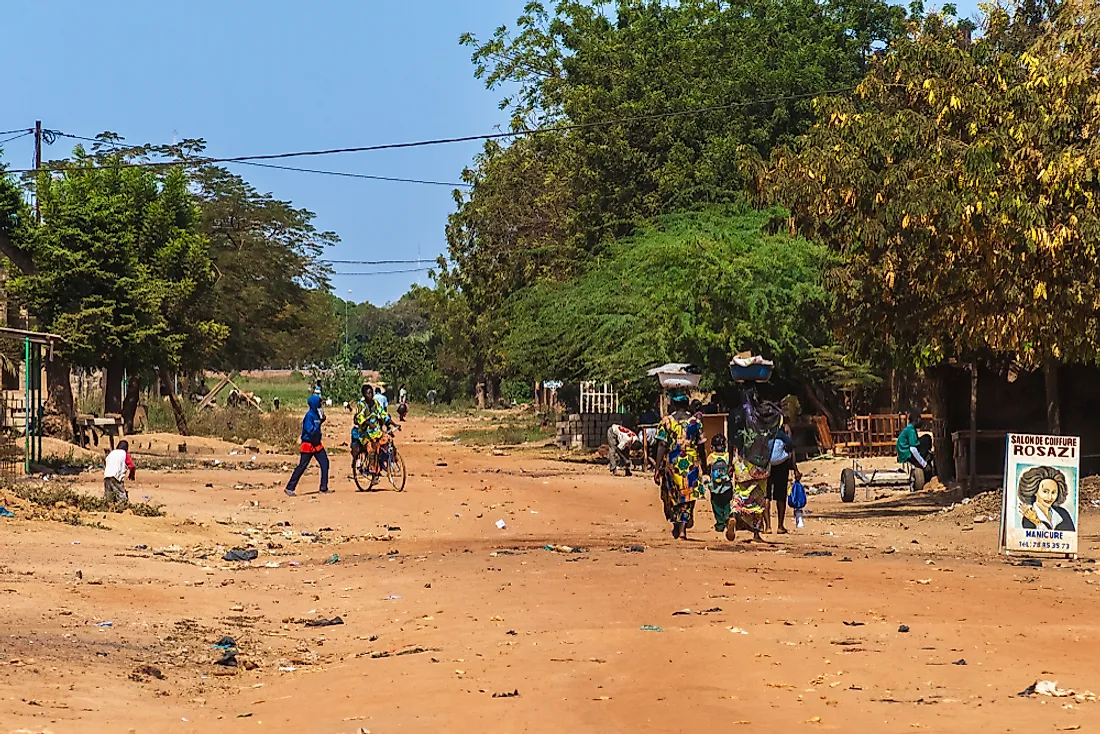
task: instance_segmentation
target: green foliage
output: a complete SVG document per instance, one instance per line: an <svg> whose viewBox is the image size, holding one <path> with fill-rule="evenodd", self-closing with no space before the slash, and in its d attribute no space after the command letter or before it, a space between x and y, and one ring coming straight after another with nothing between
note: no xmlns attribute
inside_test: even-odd
<svg viewBox="0 0 1100 734"><path fill-rule="evenodd" d="M968 29L945 15L929 14L872 69L855 100L835 98L821 101L817 123L792 151L778 151L766 183L774 198L791 207L796 230L821 240L843 256L830 276L844 320L838 325L847 343L863 356L888 355L917 366L994 351L1033 367L1049 359L1095 361L1100 355L1100 257L1095 246L1100 217L1092 185L1100 175L1100 143L1092 133L1100 123L1095 100L1100 93L1100 9L1090 3L1066 2L1051 24L1042 22L1055 4L1028 2L1011 7L986 6L983 24L989 31L973 42Z"/></svg>
<svg viewBox="0 0 1100 734"><path fill-rule="evenodd" d="M832 303L820 277L827 260L824 248L801 239L763 233L763 228L777 212L757 212L744 207L729 206L662 218L610 247L606 255L575 281L564 284L540 283L516 295L511 312L511 330L503 343L508 372L524 379L610 379L620 383L646 382L645 369L670 360L699 364L716 384L727 383L730 356L748 348L788 364L828 337L824 322Z"/></svg>
<svg viewBox="0 0 1100 734"><path fill-rule="evenodd" d="M314 368L311 372L311 382L321 381L323 394L326 399L332 399L335 405L345 402L351 403L359 400L362 394L362 387L365 382L360 368L356 365L354 352L349 346L345 346L336 360L328 368Z"/></svg>
<svg viewBox="0 0 1100 734"><path fill-rule="evenodd" d="M59 165L60 175L41 174L38 184L43 224L29 231L21 246L32 262L30 269L16 273L9 282L10 292L27 306L41 329L62 335L68 341L61 348L63 358L86 369L118 364L136 373L165 364L175 368L195 369L224 342L228 329L215 318L211 296L215 277L203 237L198 231L198 210L188 190L188 181L181 168L102 168L100 163L122 163L130 158L124 154L90 155L77 147L73 161Z"/></svg>
<svg viewBox="0 0 1100 734"><path fill-rule="evenodd" d="M882 382L882 378L876 374L870 364L843 352L835 344L811 348L808 352L808 359L812 370L822 382L837 391L844 392L857 392L878 387Z"/></svg>
<svg viewBox="0 0 1100 734"><path fill-rule="evenodd" d="M880 0L694 0L676 3L642 0L592 3L562 0L550 11L540 2L529 2L513 30L503 26L485 43L468 34L461 41L472 48L476 77L510 92L501 106L511 110L515 129L548 123L577 126L570 130L522 138L506 147L489 142L464 178L474 186L469 193L456 193L457 209L448 223L449 265L441 268L432 321L442 345L440 363L448 374L480 380L507 373L510 365L500 346L510 338L504 307L513 295L537 283L547 290L578 275L612 240L629 234L637 224L664 213L739 200L749 180L742 165L746 149L762 156L805 131L813 119L810 95L855 84L865 74L872 49L889 44L903 32L904 11ZM709 107L716 108L696 115L677 113ZM588 125L613 119L625 120L617 125Z"/></svg>
<svg viewBox="0 0 1100 734"><path fill-rule="evenodd" d="M210 257L218 274L213 296L215 310L230 332L213 365L222 369L244 369L303 364L330 357L343 323L332 311L333 298L328 294L330 269L319 261L324 249L340 240L333 232L318 232L312 223L315 214L256 190L242 178L222 168L207 166L195 171L195 184L201 212L201 230L208 239Z"/></svg>

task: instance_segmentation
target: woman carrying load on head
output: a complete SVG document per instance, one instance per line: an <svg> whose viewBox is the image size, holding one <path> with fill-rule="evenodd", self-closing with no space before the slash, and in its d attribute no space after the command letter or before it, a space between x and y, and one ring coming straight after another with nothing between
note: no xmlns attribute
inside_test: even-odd
<svg viewBox="0 0 1100 734"><path fill-rule="evenodd" d="M672 524L672 537L686 540L688 530L694 526L694 502L705 497L703 477L707 469L705 437L701 420L691 413L688 395L684 392L670 393L671 413L663 418L657 429L657 449L654 482L660 486L666 519Z"/></svg>

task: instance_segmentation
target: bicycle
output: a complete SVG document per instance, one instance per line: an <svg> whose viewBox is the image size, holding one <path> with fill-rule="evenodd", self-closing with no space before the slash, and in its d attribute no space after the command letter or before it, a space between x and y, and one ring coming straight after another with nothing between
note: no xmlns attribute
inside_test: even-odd
<svg viewBox="0 0 1100 734"><path fill-rule="evenodd" d="M394 441L393 433L385 432L380 442L379 451L376 453L362 449L353 465L353 479L359 491L368 491L372 490L384 472L393 489L399 492L403 491L406 483L407 473L404 461L399 452ZM365 488L361 482L361 477L370 476L369 485Z"/></svg>

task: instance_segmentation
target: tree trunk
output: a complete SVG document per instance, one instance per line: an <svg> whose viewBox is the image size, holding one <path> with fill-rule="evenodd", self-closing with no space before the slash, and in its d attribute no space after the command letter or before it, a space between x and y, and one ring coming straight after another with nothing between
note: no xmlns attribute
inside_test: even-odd
<svg viewBox="0 0 1100 734"><path fill-rule="evenodd" d="M124 375L124 366L119 363L113 362L108 364L105 370L104 399L104 414L121 414L123 398L122 391L122 382Z"/></svg>
<svg viewBox="0 0 1100 734"><path fill-rule="evenodd" d="M978 366L975 362L970 365L971 386L970 397L970 427L968 461L969 476L967 484L967 496L974 496L977 491L977 411L978 389Z"/></svg>
<svg viewBox="0 0 1100 734"><path fill-rule="evenodd" d="M1058 378L1059 362L1054 359L1046 359L1043 366L1047 412L1047 424L1048 432L1053 435L1060 435L1062 431L1060 405L1059 382Z"/></svg>
<svg viewBox="0 0 1100 734"><path fill-rule="evenodd" d="M122 407L122 413L124 425L124 432L131 435L134 431L134 421L142 387L142 378L138 375L132 375L128 381L126 394Z"/></svg>
<svg viewBox="0 0 1100 734"><path fill-rule="evenodd" d="M162 361L158 368L158 372L162 387L164 391L167 395L176 421L178 433L182 436L189 436L189 428L182 404L174 389L172 379L172 373L166 362Z"/></svg>
<svg viewBox="0 0 1100 734"><path fill-rule="evenodd" d="M47 389L46 403L44 407L43 427L45 434L67 441L72 441L75 435L75 408L70 379L71 371L70 366L57 357L45 361Z"/></svg>
<svg viewBox="0 0 1100 734"><path fill-rule="evenodd" d="M942 436L935 436L934 449L936 468L942 482L954 476L955 471L948 416L947 378L950 373L951 368L945 365L925 370L925 376L928 384L931 407L934 418L943 421L944 428Z"/></svg>

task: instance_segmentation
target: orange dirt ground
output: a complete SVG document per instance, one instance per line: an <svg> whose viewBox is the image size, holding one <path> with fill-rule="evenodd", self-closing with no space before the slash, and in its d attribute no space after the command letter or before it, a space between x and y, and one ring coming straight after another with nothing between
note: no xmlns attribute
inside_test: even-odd
<svg viewBox="0 0 1100 734"><path fill-rule="evenodd" d="M947 493L902 494L842 506L835 491L811 497L806 528L761 544L730 543L712 530L710 508L701 502L690 542L672 540L649 478L611 478L604 467L560 462L548 450L477 450L441 438L456 422L413 415L398 440L411 471L406 492L356 492L348 476L348 454L335 454L331 497L317 494L317 469L311 468L294 499L281 493L293 457L262 456L247 470L247 456L223 457L233 468L142 471L128 487L131 499L165 504L166 518L84 514L84 525L26 518L27 505L7 496L18 517L1 521L3 557L0 573L0 732L141 732L487 732L1044 732L1100 729L1100 702L1014 695L1038 679L1057 680L1062 688L1100 691L1097 602L1096 532L1083 532L1080 561L1046 559L1042 568L1020 567L995 553L997 525L974 503L941 513ZM236 668L217 666L216 640L233 636L241 649ZM346 442L347 416L335 414L326 430L332 447ZM220 560L231 547L255 547L260 557L247 564ZM838 462L803 465L835 488ZM83 492L102 492L99 471L76 478ZM306 628L304 621L338 616L344 625ZM1084 528L1100 524L1091 509L1080 518ZM578 553L544 549L546 545L578 547Z"/></svg>

